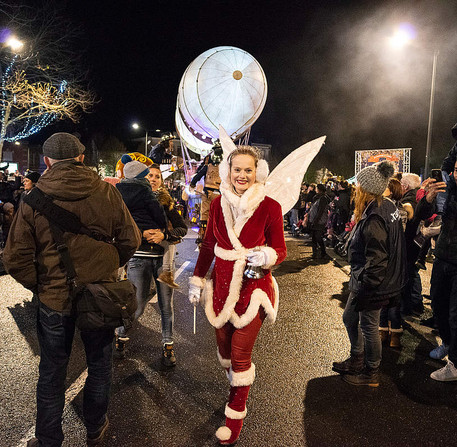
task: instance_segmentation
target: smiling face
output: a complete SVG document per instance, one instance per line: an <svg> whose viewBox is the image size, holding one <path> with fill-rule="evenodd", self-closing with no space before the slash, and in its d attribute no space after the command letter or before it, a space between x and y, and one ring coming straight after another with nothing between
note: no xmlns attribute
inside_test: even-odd
<svg viewBox="0 0 457 447"><path fill-rule="evenodd" d="M255 159L251 155L243 154L239 154L232 158L231 162L230 175L231 184L232 184L237 194L242 194L248 189L255 183L256 176L256 172Z"/></svg>
<svg viewBox="0 0 457 447"><path fill-rule="evenodd" d="M160 187L162 184L162 178L160 170L159 170L155 168L150 168L147 177L153 191L157 191Z"/></svg>

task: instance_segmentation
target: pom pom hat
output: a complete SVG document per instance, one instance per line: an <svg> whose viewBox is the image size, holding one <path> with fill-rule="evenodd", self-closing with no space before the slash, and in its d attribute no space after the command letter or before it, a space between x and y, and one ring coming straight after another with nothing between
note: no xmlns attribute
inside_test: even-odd
<svg viewBox="0 0 457 447"><path fill-rule="evenodd" d="M149 169L146 165L137 160L133 160L131 156L127 154L122 156L121 161L124 165L123 171L125 178L129 179L136 178L143 178L148 175Z"/></svg>
<svg viewBox="0 0 457 447"><path fill-rule="evenodd" d="M357 181L362 189L368 193L379 196L384 192L387 187L389 180L394 174L395 170L393 164L384 160L383 162L371 165L361 170L356 177Z"/></svg>

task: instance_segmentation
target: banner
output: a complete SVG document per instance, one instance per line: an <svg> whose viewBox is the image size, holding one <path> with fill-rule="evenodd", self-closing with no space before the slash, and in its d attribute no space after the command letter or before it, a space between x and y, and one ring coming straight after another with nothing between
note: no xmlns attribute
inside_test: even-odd
<svg viewBox="0 0 457 447"><path fill-rule="evenodd" d="M356 175L364 168L373 164L384 161L388 161L393 163L397 172L410 172L410 154L411 148L399 148L397 149L389 149L367 150L356 151L355 170Z"/></svg>

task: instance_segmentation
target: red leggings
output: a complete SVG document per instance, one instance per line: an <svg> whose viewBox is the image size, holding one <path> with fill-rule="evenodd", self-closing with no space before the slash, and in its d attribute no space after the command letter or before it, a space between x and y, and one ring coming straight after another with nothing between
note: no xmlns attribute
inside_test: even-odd
<svg viewBox="0 0 457 447"><path fill-rule="evenodd" d="M261 306L258 313L250 323L244 327L239 329L235 328L230 322L226 323L222 328L216 330L216 338L219 352L222 358L231 360L232 371L237 372L247 371L251 366L251 354L259 331L266 316Z"/></svg>

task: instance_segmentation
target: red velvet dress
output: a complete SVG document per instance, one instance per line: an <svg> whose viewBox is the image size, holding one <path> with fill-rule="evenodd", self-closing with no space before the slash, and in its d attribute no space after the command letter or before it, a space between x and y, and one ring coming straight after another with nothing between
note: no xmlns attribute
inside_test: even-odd
<svg viewBox="0 0 457 447"><path fill-rule="evenodd" d="M277 285L269 269L273 265L281 263L286 255L286 247L284 238L282 210L280 204L274 200L265 196L263 184L256 183L235 203L230 196L216 198L211 205L207 229L195 269L193 280L202 280L207 273L215 256L216 258L210 281L206 282L203 294L203 300L207 317L213 327L220 328L229 321L238 329L248 325L258 313L262 305L268 320L275 322L279 299ZM264 271L265 275L262 279L249 279L243 275L246 265L245 257L247 252L256 247L266 247L268 262Z"/></svg>

